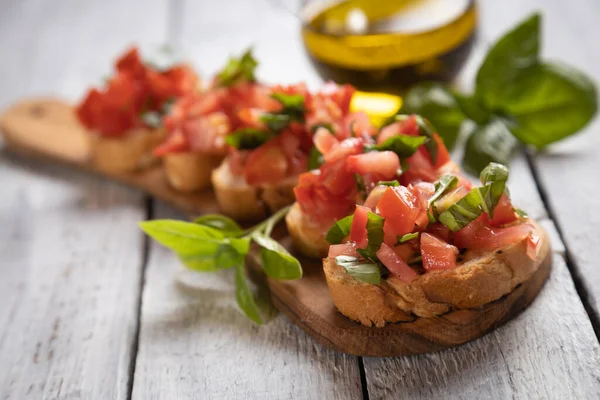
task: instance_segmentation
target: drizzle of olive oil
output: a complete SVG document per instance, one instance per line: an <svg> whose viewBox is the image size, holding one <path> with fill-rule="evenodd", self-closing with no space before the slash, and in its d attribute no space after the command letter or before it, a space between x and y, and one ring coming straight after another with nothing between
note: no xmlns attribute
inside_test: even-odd
<svg viewBox="0 0 600 400"><path fill-rule="evenodd" d="M451 80L465 60L471 46L476 26L476 9L474 0L391 0L383 1L361 0L324 2L330 5L324 8L306 7L303 11L303 25L302 34L305 45L318 70L325 78L344 83L351 83L363 90L399 93L409 85L420 80Z"/></svg>

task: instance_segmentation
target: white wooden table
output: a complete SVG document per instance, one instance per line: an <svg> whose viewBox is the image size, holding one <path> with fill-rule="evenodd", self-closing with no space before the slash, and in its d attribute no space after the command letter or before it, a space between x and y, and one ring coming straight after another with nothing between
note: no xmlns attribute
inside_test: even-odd
<svg viewBox="0 0 600 400"><path fill-rule="evenodd" d="M600 184L600 118L579 135L554 146L544 154L522 155L512 163L511 190L516 203L540 220L552 234L555 255L552 276L531 308L504 327L468 345L430 355L384 359L347 356L322 347L280 315L261 328L249 323L234 307L231 274L195 275L184 271L171 253L146 239L136 225L139 220L160 217L180 217L174 211L126 187L59 167L19 160L2 151L0 157L0 399L66 398L71 399L228 398L249 399L511 398L600 399ZM320 83L301 48L298 20L264 0L137 0L133 1L105 0L0 0L0 108L24 96L50 94L76 101L90 83L97 83L111 69L109 60L135 42L147 47L164 43L182 47L205 76L217 70L229 53L238 52L253 43L261 64L259 76L274 82L308 81L313 86ZM544 55L568 61L600 79L599 17L600 3L596 0L496 0L481 1L480 38L462 82L468 81L487 46L497 36L533 10L544 11Z"/></svg>

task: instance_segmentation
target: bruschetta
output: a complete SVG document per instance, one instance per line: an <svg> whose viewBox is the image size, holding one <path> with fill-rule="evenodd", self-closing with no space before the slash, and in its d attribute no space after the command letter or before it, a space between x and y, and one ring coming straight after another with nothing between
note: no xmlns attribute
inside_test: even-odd
<svg viewBox="0 0 600 400"><path fill-rule="evenodd" d="M509 172L503 165L490 164L481 173L482 186L473 188L463 185L457 175L442 175L433 184L423 181L376 188L363 205L357 205L352 216L336 223L328 238L334 243L323 261L324 271L334 304L342 314L367 326L383 326L387 323L412 320L416 317L431 318L454 309L476 308L500 298L531 277L540 264L540 254L547 254L548 242L542 229L534 222L514 209L505 187Z"/></svg>
<svg viewBox="0 0 600 400"><path fill-rule="evenodd" d="M83 101L77 106L76 111L79 120L90 132L92 155L92 161L97 168L109 171L132 171L149 165L155 160L152 151L164 138L164 130L160 121L169 104L179 97L196 90L199 78L188 65L178 65L162 71L142 62L137 49L132 48L117 60L114 75L107 80L104 88L94 88L89 91Z"/></svg>
<svg viewBox="0 0 600 400"><path fill-rule="evenodd" d="M340 86L330 83L325 85L321 91L311 94L303 84L288 86L269 87L270 99L275 101L274 105L265 102L262 107L251 107L242 109L238 113L241 123L233 133L227 136L226 140L232 149L221 166L212 172L212 184L222 212L236 219L249 220L257 220L295 201L294 188L298 181L299 174L308 170L315 153L313 147L313 132L325 130L327 134L336 140L350 136L352 128L358 129L359 125L364 125L366 131L372 129L367 116L361 113L350 113L349 108L354 89L348 85Z"/></svg>

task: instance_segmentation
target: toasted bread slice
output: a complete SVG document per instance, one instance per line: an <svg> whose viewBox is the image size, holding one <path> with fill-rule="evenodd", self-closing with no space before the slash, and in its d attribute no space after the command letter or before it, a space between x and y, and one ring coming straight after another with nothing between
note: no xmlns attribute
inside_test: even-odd
<svg viewBox="0 0 600 400"><path fill-rule="evenodd" d="M185 192L191 192L209 187L211 183L211 175L213 170L219 166L224 157L223 155L185 152L179 153L170 153L163 156L163 160L168 181L175 189Z"/></svg>
<svg viewBox="0 0 600 400"><path fill-rule="evenodd" d="M294 245L303 255L314 258L323 258L327 256L330 244L326 241L325 237L330 226L324 226L303 212L299 204L295 203L290 210L286 217L286 222L289 233L293 240Z"/></svg>
<svg viewBox="0 0 600 400"><path fill-rule="evenodd" d="M535 226L535 232L540 238L536 248L535 259L528 256L528 238L492 252L470 251L464 254L464 260L454 269L431 271L418 276L410 284L393 277L384 280L378 285L361 282L346 273L345 269L337 264L334 259L324 259L323 264L327 282L335 305L342 314L365 325L381 327L388 323L410 320L419 317L431 318L455 309L466 309L479 307L496 300L509 293L522 283L530 278L548 255L550 248L547 236L539 225L530 220L531 224Z"/></svg>
<svg viewBox="0 0 600 400"><path fill-rule="evenodd" d="M97 168L105 171L114 172L127 172L145 168L157 161L156 157L153 156L152 150L165 139L165 131L162 129L155 129L140 128L132 130L122 137L109 137L93 134L91 141L92 161Z"/></svg>
<svg viewBox="0 0 600 400"><path fill-rule="evenodd" d="M288 178L275 185L249 185L242 176L235 175L230 171L229 163L225 160L219 167L212 172L211 180L216 197L220 208L223 213L237 220L256 221L264 218L268 215L288 205L293 203L295 199L293 190L297 183L298 177L296 176Z"/></svg>

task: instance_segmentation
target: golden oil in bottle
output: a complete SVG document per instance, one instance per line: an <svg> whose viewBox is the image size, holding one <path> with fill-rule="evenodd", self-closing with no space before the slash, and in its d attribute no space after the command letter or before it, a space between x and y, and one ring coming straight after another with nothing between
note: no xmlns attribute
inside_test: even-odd
<svg viewBox="0 0 600 400"><path fill-rule="evenodd" d="M302 34L305 45L320 74L325 78L342 83L350 83L362 90L399 93L412 83L423 80L452 80L466 59L474 39L476 24L476 6L474 0L347 0L343 1L308 1L302 12L303 27Z"/></svg>

